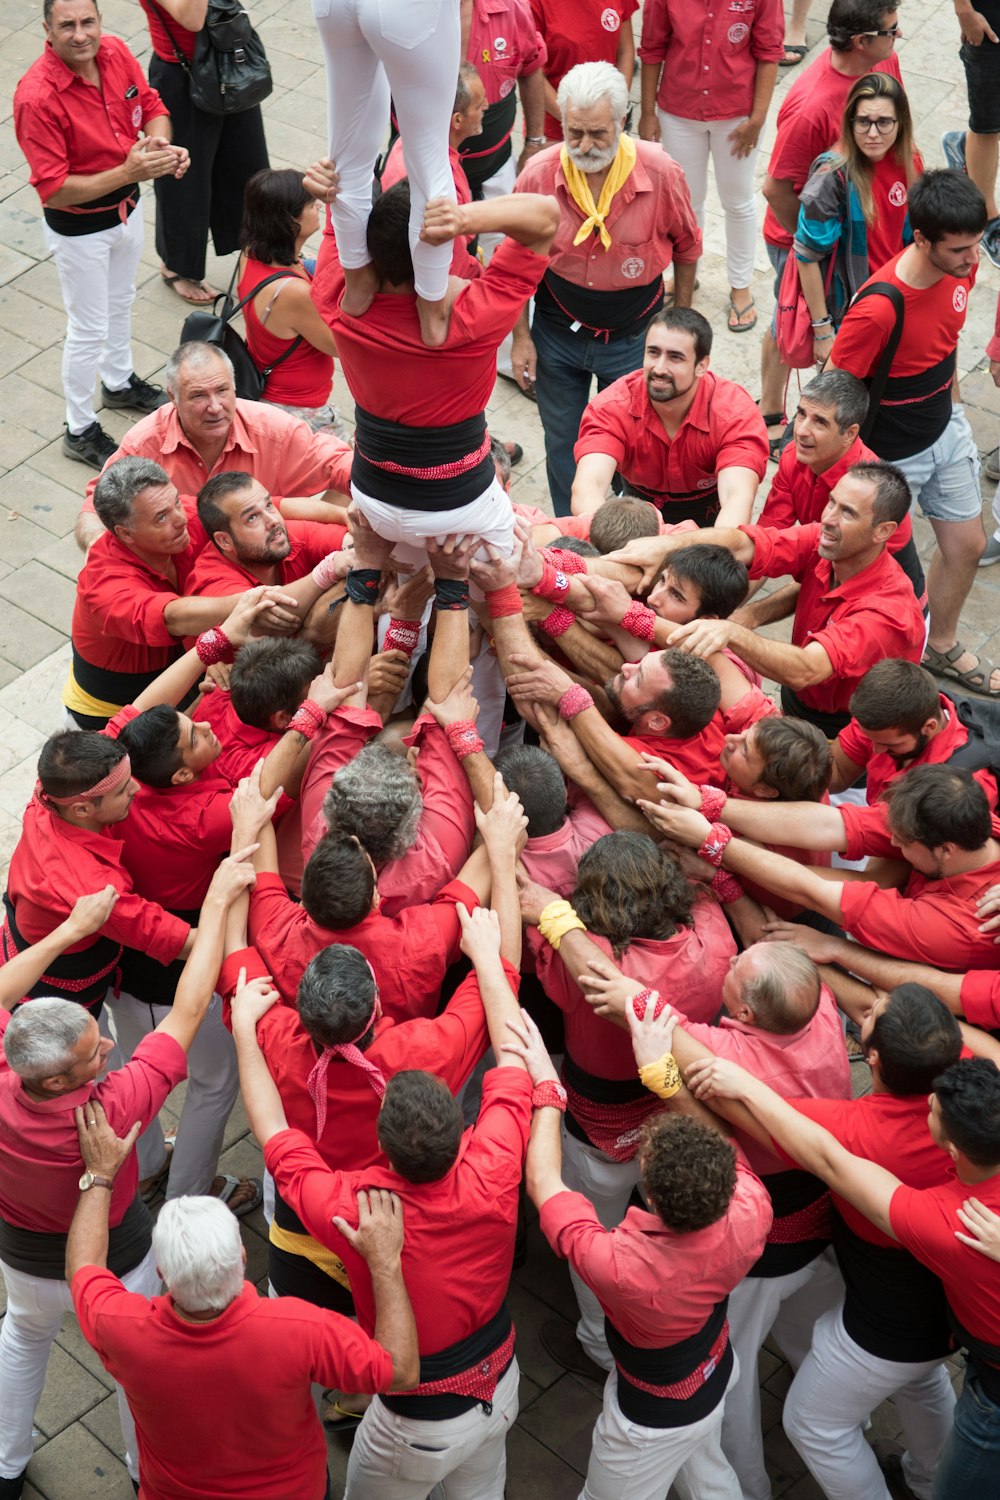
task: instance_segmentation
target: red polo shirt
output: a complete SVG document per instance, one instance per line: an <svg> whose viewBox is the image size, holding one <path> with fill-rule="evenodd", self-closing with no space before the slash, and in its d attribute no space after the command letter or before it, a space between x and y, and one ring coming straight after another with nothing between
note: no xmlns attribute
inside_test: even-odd
<svg viewBox="0 0 1000 1500"><path fill-rule="evenodd" d="M758 63L780 61L784 50L784 18L781 0L761 0L756 4L717 4L711 8L685 0L645 0L639 56L643 64L664 64L657 99L659 108L674 115L693 120L730 120L750 114Z"/></svg>
<svg viewBox="0 0 1000 1500"><path fill-rule="evenodd" d="M937 880L912 871L903 890L881 889L873 882L844 882L841 906L844 927L855 940L894 956L928 964L952 973L996 968L997 952L992 933L980 933L976 900L1000 880L1000 860L977 870Z"/></svg>
<svg viewBox="0 0 1000 1500"><path fill-rule="evenodd" d="M789 443L782 454L764 506L757 523L775 529L785 529L794 525L818 522L829 500L830 493L849 468L858 463L880 462L878 456L857 438L840 460L818 475L795 457L795 443ZM912 523L908 514L890 538L886 549L894 555L912 539Z"/></svg>
<svg viewBox="0 0 1000 1500"><path fill-rule="evenodd" d="M946 359L955 350L966 321L969 295L975 282L978 266L963 279L945 275L934 285L923 289L911 286L898 276L897 265L905 251L900 251L867 282L884 281L896 286L904 300L903 330L890 372L893 379L919 375ZM885 296L872 296L849 308L837 333L831 357L836 367L864 380L875 372L897 321L894 308Z"/></svg>
<svg viewBox="0 0 1000 1500"><path fill-rule="evenodd" d="M612 456L627 481L648 491L669 512L669 501L696 499L700 491L715 491L718 474L727 467L748 467L762 480L768 463L767 434L760 411L743 387L707 372L698 382L696 396L672 440L648 397L644 371L638 370L615 381L592 399L585 410L574 452L577 462L589 452Z"/></svg>
<svg viewBox="0 0 1000 1500"><path fill-rule="evenodd" d="M816 640L826 649L833 671L826 681L798 691L803 704L823 713L845 712L855 688L870 666L889 656L919 662L923 651L925 624L910 581L888 553L883 551L866 567L840 585L835 581L832 563L817 556L821 527L817 523L778 531L754 525L740 527L753 541L756 549L749 570L751 579L792 575L801 585L792 626L792 644L802 647Z"/></svg>
<svg viewBox="0 0 1000 1500"><path fill-rule="evenodd" d="M960 995L962 1012L970 1023L989 1029L1000 1028L1000 972L995 968L975 971L966 974L962 983Z"/></svg>
<svg viewBox="0 0 1000 1500"><path fill-rule="evenodd" d="M454 907L460 902L471 911L479 905L475 892L458 880L448 883L433 902L409 907L392 919L375 909L353 927L333 930L321 927L289 896L278 874L259 872L250 900L250 940L258 949L286 1003L294 1004L303 971L321 949L339 942L357 947L373 966L385 1012L400 1020L434 1013L447 968L457 955L461 927Z"/></svg>
<svg viewBox="0 0 1000 1500"><path fill-rule="evenodd" d="M618 1226L610 1231L601 1226L593 1205L579 1192L562 1191L547 1200L539 1211L540 1227L556 1254L566 1259L597 1297L608 1318L629 1343L640 1348L668 1348L701 1331L716 1305L734 1289L761 1254L773 1218L769 1194L738 1152L736 1186L726 1212L708 1228L684 1234L671 1230L654 1214L632 1207Z"/></svg>
<svg viewBox="0 0 1000 1500"><path fill-rule="evenodd" d="M14 94L14 121L17 138L31 169L30 180L44 205L70 175L91 175L120 167L148 123L169 113L156 91L150 87L139 63L120 38L102 35L96 58L101 87L89 84L58 57L49 44L19 82Z"/></svg>
<svg viewBox="0 0 1000 1500"><path fill-rule="evenodd" d="M250 774L258 760L265 759L283 737L284 731L262 730L243 722L236 713L228 692L217 689L204 696L197 709L197 719L207 722L222 743L222 750L210 769L220 776L234 788L242 778ZM283 795L279 807L284 803L290 808L298 806ZM282 818L279 829L285 825Z"/></svg>
<svg viewBox="0 0 1000 1500"><path fill-rule="evenodd" d="M1000 1279L994 1262L962 1243L955 1237L960 1224L956 1211L971 1194L994 1213L1000 1212L1000 1174L974 1184L963 1183L955 1175L943 1185L921 1189L900 1184L892 1195L889 1212L892 1231L903 1246L941 1278L949 1305L965 1330L988 1343L1000 1344Z"/></svg>
<svg viewBox="0 0 1000 1500"><path fill-rule="evenodd" d="M187 1076L187 1054L171 1036L156 1032L140 1041L130 1062L98 1081L88 1083L68 1093L41 1100L31 1097L0 1051L0 1212L5 1222L37 1233L67 1235L79 1198L79 1182L82 1166L74 1109L93 1099L101 1104L116 1135L124 1136L137 1119L146 1127L159 1112L167 1096ZM115 1178L111 1197L110 1224L117 1226L138 1192L137 1156L132 1150ZM9 1013L0 1009L0 1038L11 1020Z"/></svg>
<svg viewBox="0 0 1000 1500"><path fill-rule="evenodd" d="M376 1123L381 1103L371 1087L365 1071L339 1057L332 1058L326 1075L328 1107L324 1134L316 1140L316 1108L308 1089L308 1079L320 1053L294 1008L285 1004L272 1007L257 1026L257 1040L281 1097L290 1128L299 1130L313 1142L326 1165L333 1171L361 1170L375 1163L388 1166L377 1140ZM384 1014L376 1024L374 1039L364 1052L365 1059L379 1068L387 1080L402 1069L416 1069L434 1073L456 1095L487 1049L488 1033L478 982L474 972L463 981L439 1017L398 1022ZM249 980L268 971L256 949L248 948L227 957L216 987L225 998L225 1018L229 1025L231 1000L242 967ZM521 980L517 970L505 962L504 975L516 995Z"/></svg>
<svg viewBox="0 0 1000 1500"><path fill-rule="evenodd" d="M643 734L623 735L623 741L639 754L646 753L663 758L697 785L708 783L717 785L722 776L720 758L727 730L721 713L717 712L706 728L698 734L684 739Z"/></svg>
<svg viewBox="0 0 1000 1500"><path fill-rule="evenodd" d="M280 586L293 583L303 578L330 553L341 549L346 532L345 526L324 523L290 520L285 522L291 546L288 556L275 567L275 583ZM189 593L199 596L228 596L258 586L261 581L255 574L236 559L224 556L210 541L199 555L189 581Z"/></svg>
<svg viewBox="0 0 1000 1500"><path fill-rule="evenodd" d="M273 1136L265 1148L265 1164L274 1177L283 1200L293 1209L313 1237L341 1257L348 1272L360 1326L366 1330L374 1328L374 1302L367 1265L330 1224L334 1214L357 1224L357 1190L367 1187L389 1188L402 1198L405 1224L403 1274L413 1307L421 1356L437 1353L478 1331L497 1313L506 1296L511 1272L519 1190L532 1116L530 1079L521 1068L499 1067L485 1073L480 1112L475 1126L464 1133L454 1166L437 1182L415 1185L378 1163L359 1171L331 1173L302 1132L286 1131Z"/></svg>
<svg viewBox="0 0 1000 1500"><path fill-rule="evenodd" d="M147 1298L126 1291L115 1275L95 1266L86 1266L73 1279L72 1292L81 1329L106 1368L125 1389L136 1424L144 1500L201 1500L208 1494L221 1500L322 1500L327 1482L327 1448L311 1394L311 1383L352 1391L388 1390L393 1378L392 1355L347 1318L293 1297L263 1298L249 1282L219 1316L194 1324L179 1316L169 1295ZM181 1379L166 1380L167 1371L183 1372Z"/></svg>
<svg viewBox="0 0 1000 1500"><path fill-rule="evenodd" d="M488 105L496 104L512 92L519 77L530 74L543 67L547 59L546 46L537 28L528 0L473 0L467 58L476 68L484 87Z"/></svg>
<svg viewBox="0 0 1000 1500"><path fill-rule="evenodd" d="M567 71L578 63L601 61L616 64L623 25L628 26L638 7L638 0L571 0L530 0L533 16L547 49L547 60L544 67L545 79L556 92ZM545 133L549 141L561 143L563 138L561 119L545 110Z"/></svg>

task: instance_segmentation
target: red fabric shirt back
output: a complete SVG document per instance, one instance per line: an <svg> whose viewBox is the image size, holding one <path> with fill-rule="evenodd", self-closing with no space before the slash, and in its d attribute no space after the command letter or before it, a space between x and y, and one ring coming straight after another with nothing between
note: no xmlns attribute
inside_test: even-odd
<svg viewBox="0 0 1000 1500"><path fill-rule="evenodd" d="M169 1296L147 1298L125 1291L117 1276L89 1265L75 1275L72 1290L81 1329L107 1369L125 1388L136 1425L144 1500L276 1500L322 1500L327 1480L327 1448L311 1394L311 1383L358 1391L386 1390L393 1380L392 1356L347 1318L292 1297L264 1298L248 1282L221 1315L206 1323L191 1323L178 1315ZM182 1379L164 1380L166 1371L182 1372Z"/></svg>
<svg viewBox="0 0 1000 1500"><path fill-rule="evenodd" d="M374 1328L374 1301L367 1265L330 1224L335 1214L356 1226L358 1189L382 1187L400 1194L406 1226L402 1269L413 1307L421 1356L436 1353L473 1334L498 1312L508 1290L514 1246L518 1195L532 1116L530 1079L522 1068L498 1067L485 1073L478 1123L463 1135L456 1163L439 1181L415 1186L388 1168L376 1164L359 1172L331 1174L302 1133L290 1131L274 1135L265 1149L265 1162L285 1202L296 1212L310 1234L341 1257L349 1275L359 1323L366 1330Z"/></svg>
<svg viewBox="0 0 1000 1500"><path fill-rule="evenodd" d="M844 882L841 905L844 927L855 940L894 956L932 965L949 972L996 968L997 954L992 932L981 933L975 901L1000 880L1000 859L975 871L936 880L913 870L903 891L879 888L874 882Z"/></svg>
<svg viewBox="0 0 1000 1500"><path fill-rule="evenodd" d="M920 375L948 357L955 348L966 320L969 295L976 278L976 267L967 278L944 276L931 288L912 288L900 279L895 269L905 250L897 254L868 281L885 281L899 288L904 300L903 330L890 372L892 378ZM896 322L895 311L885 296L871 296L848 309L835 339L831 357L835 366L864 380L874 374Z"/></svg>
<svg viewBox="0 0 1000 1500"><path fill-rule="evenodd" d="M781 0L758 0L758 4L707 4L705 0L645 0L639 56L644 64L664 64L657 97L659 108L674 115L695 120L728 120L750 115L758 62L776 62L783 56L784 20Z"/></svg>
<svg viewBox="0 0 1000 1500"><path fill-rule="evenodd" d="M303 339L294 351L273 372L266 381L263 398L269 402L311 408L321 407L330 400L334 368L334 358ZM259 318L253 299L243 308L247 347L258 368L264 370L286 353L293 340L276 336ZM246 297L254 287L280 269L248 256L239 282L238 298ZM265 289L265 297L272 299L283 290L282 282L274 282ZM289 268L289 277L311 281L309 273L301 265L297 271Z"/></svg>
<svg viewBox="0 0 1000 1500"><path fill-rule="evenodd" d="M543 75L556 92L565 74L578 63L597 61L616 63L623 25L627 25L638 8L638 0L549 0L530 0L533 17L548 51ZM545 134L550 141L561 143L563 138L561 120L545 110Z"/></svg>
<svg viewBox="0 0 1000 1500"><path fill-rule="evenodd" d="M639 754L647 753L664 759L698 785L706 783L718 785L723 775L719 759L727 730L721 713L717 712L709 724L700 734L684 739L643 734L623 736L623 741Z"/></svg>
<svg viewBox="0 0 1000 1500"><path fill-rule="evenodd" d="M288 556L276 566L276 584L283 585L294 583L309 574L314 566L330 553L341 549L347 529L339 524L290 520L285 522L291 546ZM200 555L189 579L190 593L200 596L225 596L258 586L260 581L251 571L236 560L225 557L210 541Z"/></svg>
<svg viewBox="0 0 1000 1500"><path fill-rule="evenodd" d="M794 443L789 443L783 451L764 506L756 523L773 529L785 529L794 525L819 522L832 490L849 468L858 463L879 462L878 456L857 438L840 460L818 475L796 458ZM912 522L908 514L890 538L886 549L894 555L912 539Z"/></svg>
<svg viewBox="0 0 1000 1500"><path fill-rule="evenodd" d="M565 821L552 834L529 837L521 853L521 858L531 878L567 899L576 885L579 861L590 846L599 838L614 830L588 801L568 810Z"/></svg>
<svg viewBox="0 0 1000 1500"><path fill-rule="evenodd" d="M574 453L577 463L588 452L612 456L621 472L629 482L662 498L668 519L670 499L689 499L695 491L715 489L718 474L723 468L739 466L751 469L761 481L768 465L767 437L761 413L742 386L707 373L699 379L696 397L673 439L669 437L648 396L643 370L624 376L597 394L586 407Z"/></svg>
<svg viewBox="0 0 1000 1500"><path fill-rule="evenodd" d="M890 1203L890 1220L893 1233L906 1248L941 1278L948 1303L964 1328L974 1335L992 1344L1000 1344L1000 1280L995 1263L955 1238L960 1225L956 1211L971 1194L994 1213L1000 1212L1000 1174L971 1185L954 1177L942 1186L921 1189L902 1185L895 1190Z"/></svg>

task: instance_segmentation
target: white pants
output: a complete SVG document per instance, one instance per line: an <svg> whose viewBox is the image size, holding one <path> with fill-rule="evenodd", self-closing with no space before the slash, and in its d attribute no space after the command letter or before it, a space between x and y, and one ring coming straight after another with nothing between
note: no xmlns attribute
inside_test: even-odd
<svg viewBox="0 0 1000 1500"><path fill-rule="evenodd" d="M863 1436L863 1422L882 1401L892 1397L908 1448L902 1460L906 1481L920 1500L930 1500L933 1477L942 1451L951 1431L956 1397L943 1360L909 1363L882 1360L858 1346L843 1327L843 1303L824 1314L815 1326L812 1349L800 1367L785 1400L783 1422L785 1432L830 1500L889 1500L889 1492L873 1451Z"/></svg>
<svg viewBox="0 0 1000 1500"><path fill-rule="evenodd" d="M434 197L456 198L448 153L449 127L457 86L460 58L460 6L453 0L312 0L313 13L326 57L330 154L340 173L340 191L331 211L340 259L345 268L359 268L370 262L365 235L371 206L374 164L386 137L391 97L400 129L411 192L409 239L418 295L433 301L445 296L452 253L452 242L435 247L419 241L426 202Z"/></svg>
<svg viewBox="0 0 1000 1500"><path fill-rule="evenodd" d="M234 1043L222 1020L222 1000L214 993L206 1016L189 1050L187 1092L178 1127L168 1182L167 1198L208 1194L216 1174L226 1124L238 1094L238 1071ZM125 992L108 1000L123 1060L130 1060L137 1045L170 1013L167 1006L147 1003ZM166 1151L160 1122L155 1118L137 1142L140 1180L152 1176L163 1166Z"/></svg>
<svg viewBox="0 0 1000 1500"><path fill-rule="evenodd" d="M142 198L126 222L105 230L74 237L59 234L43 224L45 241L57 268L67 321L61 373L66 403L66 420L69 433L79 435L96 420L94 397L98 373L110 390L123 390L133 372L131 345L131 312L136 293L136 275L143 244Z"/></svg>
<svg viewBox="0 0 1000 1500"><path fill-rule="evenodd" d="M564 1128L562 1135L563 1157L563 1181L569 1189L583 1194L593 1206L603 1227L609 1229L616 1227L624 1217L632 1191L639 1180L638 1156L624 1163L615 1162L594 1147L577 1139ZM612 1370L614 1364L604 1332L604 1313L597 1298L571 1267L570 1273L580 1312L576 1333L581 1346L593 1361L606 1370Z"/></svg>
<svg viewBox="0 0 1000 1500"><path fill-rule="evenodd" d="M519 1368L516 1357L496 1387L490 1415L478 1404L462 1415L442 1421L420 1420L392 1413L377 1397L366 1411L354 1439L348 1466L344 1500L423 1500L436 1485L443 1500L503 1500L506 1474L506 1438L518 1415Z"/></svg>
<svg viewBox="0 0 1000 1500"><path fill-rule="evenodd" d="M513 546L513 511L510 498L495 478L489 487L481 496L465 505L446 511L419 511L402 509L367 495L352 484L352 497L379 536L396 542L392 555L405 565L424 566L427 561L426 548L420 544L431 537L441 540L450 535L479 536L484 544L490 545L508 556Z"/></svg>
<svg viewBox="0 0 1000 1500"><path fill-rule="evenodd" d="M731 1342L745 1376L728 1393L722 1425L722 1448L739 1477L745 1500L770 1500L771 1488L764 1461L757 1359L761 1346L772 1331L793 1369L798 1369L808 1353L816 1319L843 1299L844 1285L831 1250L827 1250L796 1272L775 1278L745 1277L730 1295L728 1312Z"/></svg>
<svg viewBox="0 0 1000 1500"><path fill-rule="evenodd" d="M657 109L662 145L683 169L689 188L692 204L699 226L703 226L708 182L708 163L711 156L718 191L725 214L728 276L731 288L746 288L750 286L753 271L756 234L756 211L754 191L754 177L757 149L744 158L733 156L727 135L747 117L706 121L682 118Z"/></svg>
<svg viewBox="0 0 1000 1500"><path fill-rule="evenodd" d="M613 1369L606 1382L602 1410L594 1427L592 1450L584 1486L578 1500L663 1500L673 1483L684 1500L741 1500L739 1482L722 1452L719 1437L724 1402L720 1401L715 1410L695 1424L677 1428L651 1428L628 1421L618 1407L618 1371ZM730 1393L738 1377L738 1360L726 1394Z"/></svg>
<svg viewBox="0 0 1000 1500"><path fill-rule="evenodd" d="M43 1390L49 1353L66 1311L73 1312L73 1302L68 1282L32 1276L0 1262L7 1295L7 1309L0 1326L0 1476L11 1479L25 1470L33 1453L32 1430L35 1410ZM159 1293L161 1284L151 1246L144 1259L121 1279L126 1290L151 1298ZM132 1479L138 1479L137 1448L134 1423L124 1393L116 1381L116 1387L127 1469Z"/></svg>

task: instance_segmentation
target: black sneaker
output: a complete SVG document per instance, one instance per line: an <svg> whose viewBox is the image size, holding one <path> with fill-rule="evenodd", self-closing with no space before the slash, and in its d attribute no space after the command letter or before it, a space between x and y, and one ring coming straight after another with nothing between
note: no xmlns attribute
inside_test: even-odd
<svg viewBox="0 0 1000 1500"><path fill-rule="evenodd" d="M100 471L108 460L118 449L118 443L106 433L96 420L80 434L73 434L66 430L63 439L63 451L66 456Z"/></svg>
<svg viewBox="0 0 1000 1500"><path fill-rule="evenodd" d="M1000 216L989 221L982 237L981 248L994 267L1000 268Z"/></svg>
<svg viewBox="0 0 1000 1500"><path fill-rule="evenodd" d="M170 398L164 389L142 379L133 372L126 387L116 391L109 390L103 381L101 387L102 401L105 408L112 409L127 409L147 413L151 412L168 403Z"/></svg>

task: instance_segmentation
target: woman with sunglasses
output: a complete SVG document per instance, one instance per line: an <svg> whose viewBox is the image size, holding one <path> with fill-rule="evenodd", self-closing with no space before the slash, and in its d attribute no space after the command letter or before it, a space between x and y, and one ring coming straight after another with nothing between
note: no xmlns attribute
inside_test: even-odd
<svg viewBox="0 0 1000 1500"><path fill-rule="evenodd" d="M907 210L908 189L924 169L914 145L911 115L905 91L896 79L885 73L872 73L859 78L847 96L840 139L833 148L818 157L801 194L794 246L800 281L813 323L815 360L822 367L831 352L835 332L852 297L865 281L912 240ZM836 257L830 276L830 256Z"/></svg>

